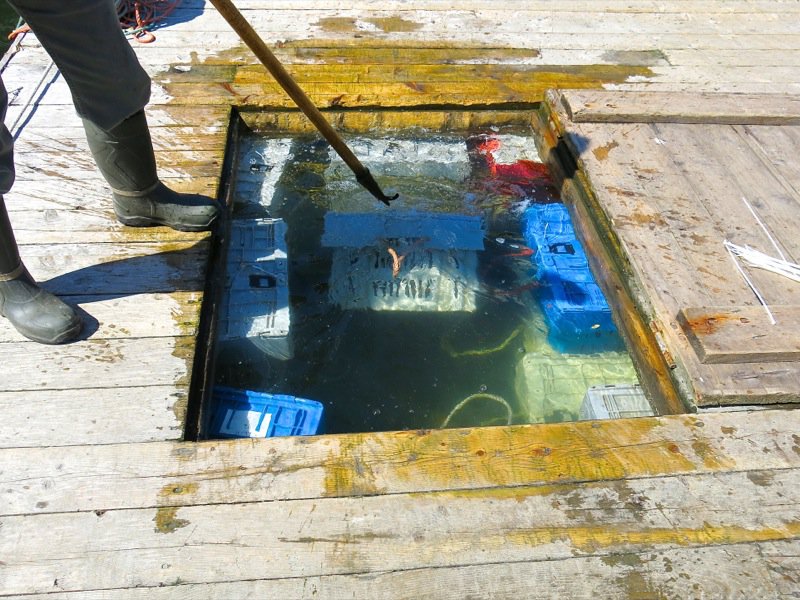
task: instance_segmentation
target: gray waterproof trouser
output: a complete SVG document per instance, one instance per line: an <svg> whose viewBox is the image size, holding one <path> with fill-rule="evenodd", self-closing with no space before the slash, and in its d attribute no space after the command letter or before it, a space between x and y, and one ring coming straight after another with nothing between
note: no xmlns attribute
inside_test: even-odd
<svg viewBox="0 0 800 600"><path fill-rule="evenodd" d="M59 69L70 89L77 113L102 129L110 129L143 108L149 100L150 81L121 30L113 0L8 0L32 29ZM0 128L0 194L6 193L14 182L13 139L3 124ZM7 106L7 93L0 78L0 117L4 122Z"/></svg>

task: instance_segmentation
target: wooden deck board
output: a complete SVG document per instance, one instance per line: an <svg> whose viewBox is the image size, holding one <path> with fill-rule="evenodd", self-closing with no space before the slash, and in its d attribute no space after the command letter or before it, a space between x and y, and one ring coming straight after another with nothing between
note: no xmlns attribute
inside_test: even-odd
<svg viewBox="0 0 800 600"><path fill-rule="evenodd" d="M784 411L767 411L756 416L738 413L644 419L631 422L573 423L480 430L446 430L426 432L402 432L264 440L222 440L199 443L144 444L134 449L128 444L66 448L50 447L0 450L0 460L8 465L0 477L1 515L215 504L416 493L637 479L657 476L743 472L761 469L784 470L800 467L794 427L800 416ZM135 450L137 462L126 460Z"/></svg>
<svg viewBox="0 0 800 600"><path fill-rule="evenodd" d="M688 586L701 598L747 598L747 593L756 593L763 598L790 598L795 589L789 556L764 557L762 553L767 550L797 556L797 542L783 542L778 546L772 543L738 544L674 550L627 553L598 557L582 557L534 562L522 562L442 568L424 568L401 571L381 571L367 574L337 575L199 584L182 584L173 586L32 595L37 600L141 600L188 600L200 597L215 600L268 597L310 599L366 598L375 596L377 590L392 590L392 597L399 599L461 600L479 593L482 597L545 600L564 597L579 600L593 600L602 589L602 597L611 600L627 600L631 598L681 598L686 596Z"/></svg>
<svg viewBox="0 0 800 600"><path fill-rule="evenodd" d="M795 233L800 225L797 193L770 159L777 153L768 149L767 126L759 126L761 137L756 145L744 127L720 124L578 122L567 126L577 160L590 179L603 216L613 227L624 262L629 265L633 279L645 290L640 296L649 317L660 323L670 350L686 371L693 391L690 400L700 406L723 404L798 401L800 366L796 361L770 363L766 355L737 358L736 364L702 364L676 320L681 310L713 306L734 308L760 305L758 300L738 272L722 243L723 239L775 253L770 240L742 198L746 199L790 257L798 252ZM800 302L800 290L796 283L766 271L751 269L749 275L771 304L792 306ZM797 126L773 126L782 139ZM568 120L565 104L554 97L554 102ZM785 102L777 101L773 114L781 114ZM790 178L791 170L784 161L782 167ZM625 94L620 94L624 112L626 103ZM580 91L575 106L581 105ZM606 106L614 103L607 95ZM643 105L655 99L645 97ZM728 109L723 101L722 114Z"/></svg>
<svg viewBox="0 0 800 600"><path fill-rule="evenodd" d="M780 97L765 104L763 94L722 95L717 93L676 92L668 95L656 93L623 94L594 90L571 91L562 101L572 122L656 123L661 122L679 123L776 125L787 124L798 124L800 120L800 99L795 96ZM767 130L770 136L782 134L771 128Z"/></svg>
<svg viewBox="0 0 800 600"><path fill-rule="evenodd" d="M800 531L800 469L669 477L553 486L405 494L188 507L97 511L4 517L0 549L7 558L2 566L5 592L11 593L169 585L279 577L298 568L307 577L416 569L421 563L429 567L458 567L483 564L562 559L578 556L612 557L617 554L798 538ZM43 546L35 532L46 530L59 542ZM759 506L757 511L741 510L744 501Z"/></svg>
<svg viewBox="0 0 800 600"><path fill-rule="evenodd" d="M16 391L0 392L0 409L5 417L0 422L0 447L28 448L107 444L138 443L181 439L184 426L182 417L187 400L188 388L181 389L172 382L166 385L142 387L137 381L135 387L99 388L88 390L84 388L27 392ZM21 464L30 465L28 453L20 453Z"/></svg>
<svg viewBox="0 0 800 600"><path fill-rule="evenodd" d="M93 168L64 80L36 90L50 60L31 34L3 74L11 99L6 123L18 125L17 183L5 200L33 275L84 309L91 324L81 341L60 348L37 347L0 321L0 522L0 595L60 598L308 597L509 598L794 597L798 588L799 413L770 410L595 423L251 441L181 442L210 238L157 228L131 231L114 223L108 188ZM568 88L573 115L589 116L569 137L594 183L616 202L607 215L627 260L623 267L651 285L638 299L648 318L656 315L673 352L695 352L677 321L679 310L730 305L733 311L758 308L733 281L714 286L712 277L730 272L714 240L721 235L763 245L764 239L753 227L738 228L748 213L733 201L745 194L796 260L800 175L796 164L800 50L800 2L757 0L564 0L560 2L463 0L356 0L343 8L336 0L243 0L236 2L310 94L344 130L450 124L487 128L492 122L413 110L424 106L512 108L542 101L548 88ZM148 113L162 177L177 189L217 195L231 106L293 108L209 3L185 0L150 45L133 44L154 85ZM791 362L682 366L713 405L721 398L788 400L800 374ZM296 111L249 117L248 124L273 130L308 131ZM755 275L783 306L796 306L794 287ZM692 266L694 275L650 267L663 260ZM381 108L379 118L348 110L359 107ZM725 128L692 129L689 124L726 123ZM616 90L658 93L632 96Z"/></svg>

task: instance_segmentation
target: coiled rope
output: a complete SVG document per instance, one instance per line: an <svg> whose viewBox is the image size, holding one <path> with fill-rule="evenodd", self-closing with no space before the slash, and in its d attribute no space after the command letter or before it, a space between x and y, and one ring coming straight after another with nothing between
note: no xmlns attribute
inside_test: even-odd
<svg viewBox="0 0 800 600"><path fill-rule="evenodd" d="M121 26L126 33L141 43L150 43L156 40L155 35L149 30L158 22L169 16L181 0L115 0L117 11Z"/></svg>
<svg viewBox="0 0 800 600"><path fill-rule="evenodd" d="M129 35L141 43L151 43L156 39L151 30L158 22L169 16L181 0L115 0L115 5L121 28ZM26 24L20 24L8 36L8 40L14 40L19 34L30 32L30 27Z"/></svg>
<svg viewBox="0 0 800 600"><path fill-rule="evenodd" d="M448 425L453 416L465 406L474 400L479 399L486 399L501 404L506 408L507 414L507 420L506 425L511 425L513 420L513 410L507 401L501 397L497 395L484 392L480 392L469 396L456 405L447 416L440 426L443 430Z"/></svg>

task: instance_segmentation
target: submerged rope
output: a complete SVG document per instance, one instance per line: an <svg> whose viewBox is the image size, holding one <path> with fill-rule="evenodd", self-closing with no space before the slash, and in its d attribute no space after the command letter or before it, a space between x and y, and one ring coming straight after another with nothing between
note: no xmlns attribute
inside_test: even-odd
<svg viewBox="0 0 800 600"><path fill-rule="evenodd" d="M447 416L440 426L441 429L445 428L449 423L452 417L467 404L473 400L481 398L493 401L498 403L504 405L507 411L507 425L511 425L513 418L513 410L507 401L501 397L496 395L484 392L480 392L469 396L456 405Z"/></svg>
<svg viewBox="0 0 800 600"><path fill-rule="evenodd" d="M524 326L520 325L504 340L497 346L489 348L475 349L459 351L454 348L450 339L446 337L442 338L441 346L451 357L456 358L467 356L483 356L500 351L507 347L515 337L523 331Z"/></svg>

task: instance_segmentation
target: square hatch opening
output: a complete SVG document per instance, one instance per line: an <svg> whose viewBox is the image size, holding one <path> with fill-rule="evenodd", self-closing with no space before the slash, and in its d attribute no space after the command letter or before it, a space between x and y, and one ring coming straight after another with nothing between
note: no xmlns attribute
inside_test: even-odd
<svg viewBox="0 0 800 600"><path fill-rule="evenodd" d="M421 119L431 126L410 128L408 113L376 113L367 121L362 114L341 113L336 124L350 147L387 193L398 191L401 197L387 208L359 186L347 166L320 136L287 115L244 114L237 119L228 152L227 194L229 214L215 270L215 317L211 319L205 378L207 392L194 412L200 438L239 437L485 426L654 415L663 412L642 390L635 368L565 206L540 155L534 119L525 111L459 113L430 111Z"/></svg>

